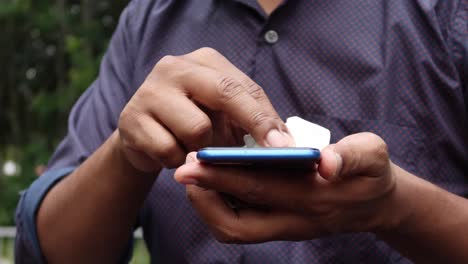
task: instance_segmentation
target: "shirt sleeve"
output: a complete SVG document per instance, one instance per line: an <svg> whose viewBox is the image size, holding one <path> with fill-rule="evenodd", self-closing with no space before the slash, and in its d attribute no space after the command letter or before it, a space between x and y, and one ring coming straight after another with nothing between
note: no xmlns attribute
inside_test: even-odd
<svg viewBox="0 0 468 264"><path fill-rule="evenodd" d="M68 133L54 153L49 162L47 172L41 176L26 190L22 194L16 212L17 237L15 243L15 253L16 263L45 263L37 235L36 222L36 214L41 202L51 188L70 173L93 153L112 133L116 129L119 115L128 100L137 88L132 86L133 64L131 59L136 49L131 22L134 5L132 1L121 15L117 28L113 35L108 49L102 61L98 78L85 92L75 104L69 116L68 125ZM131 256L124 251L121 255Z"/></svg>
<svg viewBox="0 0 468 264"><path fill-rule="evenodd" d="M468 114L468 18L468 1L460 1L458 5L453 18L451 22L451 30L450 34L451 38L449 43L451 50L453 59L458 71L459 75L461 79L465 102L467 109Z"/></svg>

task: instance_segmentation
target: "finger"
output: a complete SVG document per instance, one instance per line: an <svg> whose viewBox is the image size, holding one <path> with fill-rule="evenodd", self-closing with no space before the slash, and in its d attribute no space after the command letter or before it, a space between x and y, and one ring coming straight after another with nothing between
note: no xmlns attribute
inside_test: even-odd
<svg viewBox="0 0 468 264"><path fill-rule="evenodd" d="M318 169L319 171L320 176L326 179L326 180L333 181L339 178L336 176L339 174L341 169L342 163L342 158L339 154L335 152L335 145L331 144L321 151L321 156Z"/></svg>
<svg viewBox="0 0 468 264"><path fill-rule="evenodd" d="M213 140L211 146L243 146L245 143L243 139L244 136L247 132L240 128L238 124L237 124L226 115L221 112L217 111L218 112L211 112L209 116L212 121L212 130L217 132L213 134Z"/></svg>
<svg viewBox="0 0 468 264"><path fill-rule="evenodd" d="M270 112L277 114L268 97L261 86L260 86L234 65L220 53L214 49L210 48L202 48L183 56L183 57L193 62L226 74L239 81L251 96L260 104L262 108ZM271 143L268 145L277 146L294 146L295 142L290 135L287 127L283 127L286 140L286 142ZM276 142L273 137L271 141Z"/></svg>
<svg viewBox="0 0 468 264"><path fill-rule="evenodd" d="M232 119L236 121L242 128L250 133L255 138L257 142L266 146L285 147L290 145L291 139L288 135L288 129L276 113L270 109L266 108L247 92L243 84L237 80L227 75L224 75L209 69L205 68L201 70L201 74L188 76L186 85L185 86L194 99L206 105L214 110L219 110L224 112ZM207 87L207 89L201 89L198 87ZM206 74L206 78L199 78ZM197 82L200 86L193 85Z"/></svg>
<svg viewBox="0 0 468 264"><path fill-rule="evenodd" d="M176 89L171 89L172 93L154 93L148 94L148 101L153 104L147 106L149 112L175 135L175 138L179 139L187 151L193 151L205 146L211 145L213 133L211 120L206 114L187 97Z"/></svg>
<svg viewBox="0 0 468 264"><path fill-rule="evenodd" d="M179 167L175 173L175 180L183 184L195 184L201 187L232 195L245 202L256 205L264 205L292 212L305 213L317 216L329 214L337 204L352 204L359 201L366 201L378 198L384 190L389 188L389 177L355 177L348 181L327 181L317 175L316 171L286 170L264 170L224 166L212 166L196 162L195 153L190 153L189 157L193 162Z"/></svg>
<svg viewBox="0 0 468 264"><path fill-rule="evenodd" d="M150 116L127 108L122 113L119 122L119 132L124 144L132 151L144 153L157 163L161 163L164 167L173 168L182 165L185 159L185 153L171 133L158 123Z"/></svg>
<svg viewBox="0 0 468 264"><path fill-rule="evenodd" d="M171 75L176 66L184 69L175 76L173 82L179 84L181 90L194 100L206 106L212 110L218 111L222 111L235 121L244 129L250 133L261 144L268 146L284 147L291 144L291 139L287 132L287 128L275 111L264 107L247 90L244 84L230 75L202 66L196 67L179 58L169 57L165 57L166 59L161 60L156 68L161 73L157 76Z"/></svg>
<svg viewBox="0 0 468 264"><path fill-rule="evenodd" d="M196 156L196 152L191 152L187 154L186 159L186 164L189 163L196 162L197 160Z"/></svg>
<svg viewBox="0 0 468 264"><path fill-rule="evenodd" d="M185 55L183 57L195 63L227 74L238 80L242 83L250 95L259 102L262 106L270 111L275 111L270 101L262 88L247 75L239 69L220 53L214 49L205 47L192 52Z"/></svg>
<svg viewBox="0 0 468 264"><path fill-rule="evenodd" d="M232 210L223 200L220 194L215 191L204 189L193 185L187 186L187 195L190 201L199 214L203 221L207 223L215 237L220 241L226 243L257 243L274 240L296 240L309 239L314 236L326 232L317 230L316 225L320 224L313 221L291 213L281 211L248 209L248 208L237 211Z"/></svg>
<svg viewBox="0 0 468 264"><path fill-rule="evenodd" d="M388 172L390 168L389 155L386 143L378 136L372 133L365 132L352 135L345 137L337 143L329 146L322 151L322 156L319 165L319 172L322 177L331 180L335 180L341 178L345 178L356 175L363 175L371 177L376 177Z"/></svg>
<svg viewBox="0 0 468 264"><path fill-rule="evenodd" d="M182 184L196 184L205 188L212 189L224 193L228 193L246 202L258 205L267 204L277 207L290 209L292 203L296 208L296 210L302 210L305 206L309 207L311 204L306 205L304 194L312 193L319 185L323 185L325 182L320 182L316 176L314 171L260 170L254 170L251 168L244 168L224 166L209 166L198 162L195 162L179 167L175 173L175 179ZM195 159L192 152L189 159Z"/></svg>

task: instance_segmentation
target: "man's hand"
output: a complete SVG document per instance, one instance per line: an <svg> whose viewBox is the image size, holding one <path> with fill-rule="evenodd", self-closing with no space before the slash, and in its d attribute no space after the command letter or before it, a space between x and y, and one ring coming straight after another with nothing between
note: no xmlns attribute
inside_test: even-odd
<svg viewBox="0 0 468 264"><path fill-rule="evenodd" d="M197 162L194 153L187 155L187 164L179 168L175 174L176 181L187 185L186 190L190 201L218 240L228 243L253 243L277 240L308 240L335 233L358 232L373 232L403 255L418 263L468 263L468 200L440 188L404 170L391 162L385 142L379 137L370 133L361 133L349 136L323 150L317 171L290 171L275 169L258 169L208 165ZM228 193L252 206L234 209L223 200L225 195L219 193Z"/></svg>
<svg viewBox="0 0 468 264"><path fill-rule="evenodd" d="M139 170L146 172L156 172L162 167L172 168L183 164L187 153L209 145L238 145L243 134L247 131L262 145L279 147L290 145L290 138L287 134L287 128L278 116L261 87L239 70L220 54L211 48L203 48L183 56L166 56L160 60L125 108L120 117L118 130L122 149L129 161Z"/></svg>
<svg viewBox="0 0 468 264"><path fill-rule="evenodd" d="M183 164L187 152L209 145L235 145L245 132L252 134L258 142L264 145L277 146L289 145L290 138L287 134L287 128L275 112L263 90L254 82L213 49L204 48L183 56L174 57L168 56L159 61L121 113L118 128L91 156L72 173L58 184L47 194L37 214L38 230L42 248L49 263L115 263L121 257L133 229L138 213L160 170L164 167L175 167ZM89 234L100 233L90 243Z"/></svg>
<svg viewBox="0 0 468 264"><path fill-rule="evenodd" d="M187 184L187 193L190 200L203 219L209 226L219 241L231 243L250 243L274 240L306 240L329 234L348 232L375 231L397 225L400 218L391 211L396 191L396 183L394 172L396 166L391 163L385 142L379 137L370 133L362 133L349 136L323 150L317 171L300 171L272 169L258 169L221 166L212 166L196 162L193 154L188 155L189 162L176 171L175 177L179 182ZM237 210L228 207L219 193L228 193L250 204L261 205Z"/></svg>

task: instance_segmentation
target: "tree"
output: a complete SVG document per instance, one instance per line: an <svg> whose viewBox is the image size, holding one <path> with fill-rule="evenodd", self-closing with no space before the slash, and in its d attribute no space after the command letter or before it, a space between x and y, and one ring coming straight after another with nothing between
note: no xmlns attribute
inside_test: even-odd
<svg viewBox="0 0 468 264"><path fill-rule="evenodd" d="M7 177L0 169L0 225L12 225L14 211L19 197L18 192L28 186L36 177L35 170L38 165L45 164L56 146L65 133L67 116L71 107L80 94L86 89L96 76L100 60L120 14L128 0L103 0L97 1L81 0L5 0L0 3L0 77L0 167L8 160L16 162L20 168L15 177Z"/></svg>

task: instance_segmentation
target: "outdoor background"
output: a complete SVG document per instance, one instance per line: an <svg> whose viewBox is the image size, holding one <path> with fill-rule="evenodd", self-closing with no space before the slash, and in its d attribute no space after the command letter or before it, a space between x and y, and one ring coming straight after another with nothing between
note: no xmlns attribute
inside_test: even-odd
<svg viewBox="0 0 468 264"><path fill-rule="evenodd" d="M18 193L29 185L43 170L52 152L66 132L66 119L73 103L96 77L101 58L118 21L119 14L128 2L127 0L0 0L0 156L0 227L14 226L14 211L19 197ZM4 238L0 236L0 264L11 262L12 252L12 238ZM136 246L142 248L141 241Z"/></svg>

